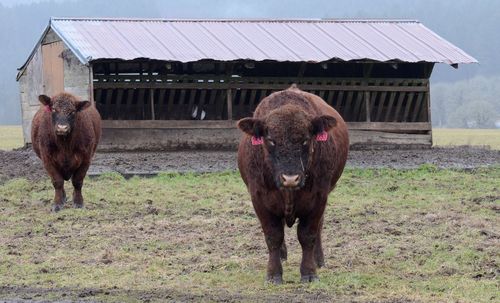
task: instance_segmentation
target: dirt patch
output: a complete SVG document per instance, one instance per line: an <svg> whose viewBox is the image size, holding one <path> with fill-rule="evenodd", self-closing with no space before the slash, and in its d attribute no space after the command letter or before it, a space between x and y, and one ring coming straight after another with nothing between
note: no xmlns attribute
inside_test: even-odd
<svg viewBox="0 0 500 303"><path fill-rule="evenodd" d="M237 169L237 153L233 151L177 151L173 152L127 152L97 153L89 170L89 175L97 175L107 172L116 172L126 175L140 175L171 171L180 172L214 172ZM355 150L350 152L347 166L357 168L379 168L384 167L400 169L415 168L424 164L431 164L441 168L469 169L500 164L500 151L468 147L457 147L453 148L437 148L417 150ZM11 151L0 151L0 183L9 179L22 177L34 180L45 178L46 175L41 162L30 148Z"/></svg>

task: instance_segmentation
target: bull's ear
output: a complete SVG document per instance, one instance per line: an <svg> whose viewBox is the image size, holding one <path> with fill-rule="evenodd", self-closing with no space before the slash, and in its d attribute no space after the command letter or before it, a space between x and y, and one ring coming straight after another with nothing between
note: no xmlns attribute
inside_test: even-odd
<svg viewBox="0 0 500 303"><path fill-rule="evenodd" d="M337 122L335 118L331 116L327 115L324 115L316 117L311 121L312 127L312 131L313 135L316 135L321 133L324 131L328 131L332 128L336 126Z"/></svg>
<svg viewBox="0 0 500 303"><path fill-rule="evenodd" d="M252 118L244 118L240 120L239 120L237 124L238 128L244 132L252 136L259 137L263 137L265 134L265 124L263 120Z"/></svg>
<svg viewBox="0 0 500 303"><path fill-rule="evenodd" d="M81 111L89 107L92 104L88 101L77 101L75 105L77 111Z"/></svg>
<svg viewBox="0 0 500 303"><path fill-rule="evenodd" d="M41 103L46 106L49 106L49 108L52 104L51 98L45 95L39 95L38 98Z"/></svg>

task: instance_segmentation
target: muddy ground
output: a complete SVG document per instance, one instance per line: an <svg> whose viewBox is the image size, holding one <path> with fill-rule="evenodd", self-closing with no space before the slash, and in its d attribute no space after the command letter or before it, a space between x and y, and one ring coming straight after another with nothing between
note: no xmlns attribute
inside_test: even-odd
<svg viewBox="0 0 500 303"><path fill-rule="evenodd" d="M131 152L97 153L89 170L89 176L97 175L107 172L117 172L126 176L135 175L145 175L168 171L183 172L213 172L237 169L236 152L232 151L177 151L175 152ZM451 148L438 148L414 150L355 150L350 152L347 166L353 168L375 168L384 167L400 169L414 168L424 164L431 164L441 168L467 169L495 165L500 165L500 151L480 148L466 147L455 147ZM25 177L32 180L46 177L41 162L31 149L19 149L12 151L0 151L0 182L10 179Z"/></svg>

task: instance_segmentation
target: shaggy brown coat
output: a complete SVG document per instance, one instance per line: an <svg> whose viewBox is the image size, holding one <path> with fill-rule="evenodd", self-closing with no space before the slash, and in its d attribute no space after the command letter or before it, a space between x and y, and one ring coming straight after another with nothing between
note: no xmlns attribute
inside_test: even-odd
<svg viewBox="0 0 500 303"><path fill-rule="evenodd" d="M61 93L51 98L41 95L39 99L42 105L33 118L31 136L33 148L38 157L42 160L44 167L51 179L55 190L53 211L59 211L62 207L66 200L66 194L64 188L64 180L71 180L74 187L73 202L75 207L83 207L83 198L81 192L83 181L91 162L101 136L101 118L95 107L91 105L89 101L80 101L74 96L68 93ZM56 125L62 118L70 129L66 135L58 134Z"/></svg>
<svg viewBox="0 0 500 303"><path fill-rule="evenodd" d="M253 118L246 118L238 121L238 127L246 133L241 139L238 152L238 165L241 176L248 188L254 208L262 226L269 251L267 278L271 283L282 283L282 269L280 257L286 259L286 248L284 240L284 227L285 223L290 227L299 219L298 238L302 247L301 280L307 282L317 280L316 267L324 265L324 259L321 241L321 232L323 221L323 215L328 195L334 188L343 171L348 155L349 142L346 124L338 112L317 96L300 90L293 86L287 90L274 93L262 100L256 109ZM288 171L293 172L299 171L301 182L294 190L284 189L280 184L280 176ZM328 136L326 141L317 141L315 136L327 130ZM264 143L257 145L252 145L252 136L264 138Z"/></svg>

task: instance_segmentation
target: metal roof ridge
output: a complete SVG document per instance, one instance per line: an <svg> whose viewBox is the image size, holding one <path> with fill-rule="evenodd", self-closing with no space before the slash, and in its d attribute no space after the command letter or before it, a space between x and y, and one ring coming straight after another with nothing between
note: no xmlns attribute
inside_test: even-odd
<svg viewBox="0 0 500 303"><path fill-rule="evenodd" d="M415 19L401 19L367 18L290 18L212 18L144 18L122 17L51 17L51 20L58 21L102 21L145 22L229 22L288 22L298 22L313 23L317 22L322 23L353 23L357 22L370 23L420 23L420 21Z"/></svg>

